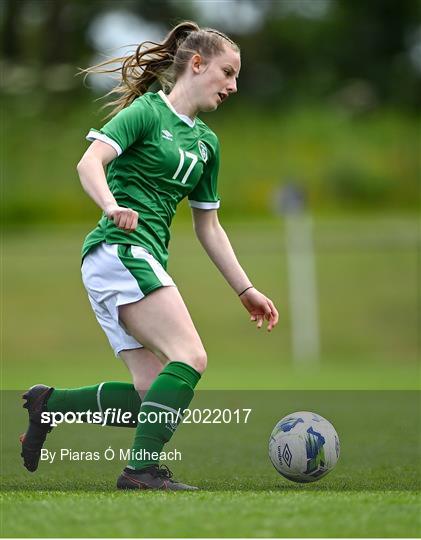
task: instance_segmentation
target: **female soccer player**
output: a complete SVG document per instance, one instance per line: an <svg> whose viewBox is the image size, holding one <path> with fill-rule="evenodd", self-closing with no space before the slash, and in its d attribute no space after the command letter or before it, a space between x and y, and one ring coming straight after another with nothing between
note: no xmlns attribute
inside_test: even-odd
<svg viewBox="0 0 421 540"><path fill-rule="evenodd" d="M160 467L156 457L170 439L180 420L178 412L186 409L193 398L194 390L206 367L206 352L178 289L166 271L170 233L169 228L178 203L187 196L192 209L194 230L205 250L239 298L259 329L267 319L269 332L278 323L278 313L272 301L254 287L237 260L226 234L218 221L217 210L220 204L217 188L219 161L219 144L216 135L196 115L203 111L213 111L237 89L237 79L240 69L239 47L225 35L213 29L200 29L194 22L184 22L175 27L161 44L139 45L134 55L122 58L121 82L115 91L120 95L114 102L113 118L99 131L92 129L86 138L92 142L77 167L83 188L102 210L103 215L95 229L86 237L83 247L82 277L94 312L116 355L123 359L132 376L133 383L102 383L96 386L65 390L39 385L31 388L24 396L30 419L28 430L22 438L22 454L25 466L32 472L37 468L41 449L51 425L40 422L42 411L63 412L104 411L113 407L133 413L133 419L140 413L171 411L176 414L174 422L145 422L137 424L130 461L118 479L117 487L123 489L159 489L184 490L197 488L174 481L167 468ZM86 71L116 72L107 62ZM155 93L148 91L153 83L159 83L163 89Z"/></svg>

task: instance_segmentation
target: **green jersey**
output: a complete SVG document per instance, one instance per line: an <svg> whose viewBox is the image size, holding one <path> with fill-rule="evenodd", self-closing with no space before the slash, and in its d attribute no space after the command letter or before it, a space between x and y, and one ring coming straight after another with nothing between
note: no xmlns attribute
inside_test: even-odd
<svg viewBox="0 0 421 540"><path fill-rule="evenodd" d="M88 234L82 247L82 257L92 248L102 242L109 244L128 244L141 246L148 251L166 268L170 235L169 228L178 203L187 195L191 207L203 209L218 209L220 203L217 191L217 180L219 165L219 144L216 135L199 119L192 120L186 116L176 113L164 92L146 93L116 115L99 131L92 129L87 136L87 140L100 140L109 144L117 151L117 157L107 166L107 182L119 206L130 208L139 213L138 229L129 234L119 229L104 214L93 231Z"/></svg>

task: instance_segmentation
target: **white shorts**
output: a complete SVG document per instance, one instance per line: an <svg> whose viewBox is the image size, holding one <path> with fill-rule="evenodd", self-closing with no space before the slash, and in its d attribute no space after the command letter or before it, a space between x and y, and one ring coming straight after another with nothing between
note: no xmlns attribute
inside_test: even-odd
<svg viewBox="0 0 421 540"><path fill-rule="evenodd" d="M84 258L81 269L83 283L88 293L89 299L97 319L108 338L116 356L123 350L144 347L134 337L130 335L119 319L118 307L127 304L140 300L155 289L165 286L175 286L174 282L161 265L150 253L140 246L101 243L90 251Z"/></svg>

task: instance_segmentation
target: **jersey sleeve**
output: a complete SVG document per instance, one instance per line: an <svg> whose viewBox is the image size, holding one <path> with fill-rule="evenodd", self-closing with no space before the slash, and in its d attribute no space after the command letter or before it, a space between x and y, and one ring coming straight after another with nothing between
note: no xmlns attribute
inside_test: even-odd
<svg viewBox="0 0 421 540"><path fill-rule="evenodd" d="M216 145L198 183L188 196L189 203L190 207L207 210L214 209L218 209L220 206L220 200L217 188L220 159L219 141L216 138Z"/></svg>
<svg viewBox="0 0 421 540"><path fill-rule="evenodd" d="M99 130L91 129L86 137L88 141L100 140L112 146L116 151L118 156L120 155L137 140L143 138L151 124L152 116L151 107L146 99L142 98L136 100L129 106L123 109Z"/></svg>

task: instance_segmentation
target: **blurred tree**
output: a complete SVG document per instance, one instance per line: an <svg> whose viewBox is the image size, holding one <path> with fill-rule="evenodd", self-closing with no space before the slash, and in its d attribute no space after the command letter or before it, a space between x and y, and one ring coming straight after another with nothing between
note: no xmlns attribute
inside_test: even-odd
<svg viewBox="0 0 421 540"><path fill-rule="evenodd" d="M371 82L380 100L405 102L410 100L415 104L421 96L419 78L414 65L411 65L408 49L408 36L421 22L421 2L412 0L369 0L355 0L348 2L342 0L335 3L334 23L332 37L336 47L332 47L332 55L338 79L349 78L362 78Z"/></svg>
<svg viewBox="0 0 421 540"><path fill-rule="evenodd" d="M65 63L80 66L90 63L94 51L86 33L98 15L112 11L125 11L140 15L143 21L158 22L164 29L186 18L197 18L206 25L220 19L221 30L228 26L233 38L241 45L245 60L240 81L243 95L268 103L306 98L318 99L332 96L354 80L360 80L378 103L392 103L415 107L421 103L420 61L417 66L410 53L413 36L421 36L421 0L260 0L253 5L253 9L259 9L259 23L245 31L223 18L224 6L231 0L220 0L207 4L207 10L200 10L200 0L189 1L163 0L122 0L118 2L74 0L3 0L1 14L2 42L5 59L10 62L31 64L35 67ZM43 11L36 25L31 20L31 10ZM414 51L421 49L417 41ZM241 2L234 5L241 9ZM210 16L212 6L215 14Z"/></svg>
<svg viewBox="0 0 421 540"><path fill-rule="evenodd" d="M14 0L3 0L2 32L3 39L2 40L2 46L4 57L15 62L19 59L20 48L19 37L19 24L20 12L22 8L22 3Z"/></svg>

